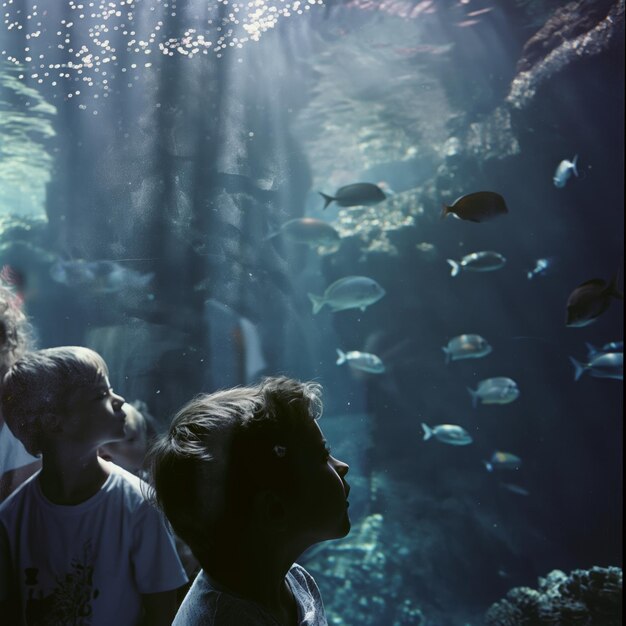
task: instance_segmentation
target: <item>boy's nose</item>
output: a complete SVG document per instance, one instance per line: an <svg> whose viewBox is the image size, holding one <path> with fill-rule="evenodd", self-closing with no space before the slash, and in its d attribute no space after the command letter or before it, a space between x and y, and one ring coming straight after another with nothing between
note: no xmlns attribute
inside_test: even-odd
<svg viewBox="0 0 626 626"><path fill-rule="evenodd" d="M337 472L342 478L348 473L349 469L349 465L343 462L336 459L335 461L336 469Z"/></svg>
<svg viewBox="0 0 626 626"><path fill-rule="evenodd" d="M113 393L113 397L112 401L113 407L117 410L121 409L121 408L125 402L125 399L121 396L115 393Z"/></svg>

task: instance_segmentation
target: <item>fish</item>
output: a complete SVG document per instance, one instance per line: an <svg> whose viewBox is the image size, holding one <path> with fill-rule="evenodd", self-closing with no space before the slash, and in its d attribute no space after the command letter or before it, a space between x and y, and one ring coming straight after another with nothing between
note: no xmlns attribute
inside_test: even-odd
<svg viewBox="0 0 626 626"><path fill-rule="evenodd" d="M522 464L522 459L512 453L500 451L495 451L489 461L483 461L486 469L490 472L494 471L495 469L508 470L518 470Z"/></svg>
<svg viewBox="0 0 626 626"><path fill-rule="evenodd" d="M153 272L144 274L124 267L119 263L107 260L89 261L80 259L76 260L56 260L50 268L50 276L54 281L70 287L88 287L98 293L113 293L130 289L143 289L148 287L154 276Z"/></svg>
<svg viewBox="0 0 626 626"><path fill-rule="evenodd" d="M484 338L476 334L462 334L450 340L446 346L441 347L446 356L446 365L452 360L456 360L472 358L480 358L489 354L493 349Z"/></svg>
<svg viewBox="0 0 626 626"><path fill-rule="evenodd" d="M623 341L615 341L604 344L601 349L597 349L594 345L588 342L585 344L588 350L588 357L589 361L591 358L599 353L614 352L623 352Z"/></svg>
<svg viewBox="0 0 626 626"><path fill-rule="evenodd" d="M575 155L571 162L566 159L561 161L558 166L553 177L553 183L558 188L563 188L570 177L572 173L578 177L577 164L578 155Z"/></svg>
<svg viewBox="0 0 626 626"><path fill-rule="evenodd" d="M387 197L383 191L379 186L371 183L356 183L339 188L336 192L334 196L332 196L319 192L325 201L323 209L326 209L334 200L339 206L346 207L368 205L375 205L387 199Z"/></svg>
<svg viewBox="0 0 626 626"><path fill-rule="evenodd" d="M617 274L608 284L602 279L591 279L580 284L572 291L568 298L566 308L566 327L584 327L592 323L603 313L608 309L612 298L623 299L623 295L617 288Z"/></svg>
<svg viewBox="0 0 626 626"><path fill-rule="evenodd" d="M336 281L327 288L322 296L309 293L307 294L313 305L313 313L317 314L326 303L333 312L355 308L363 311L370 305L381 299L385 294L384 288L371 278L363 276L347 276Z"/></svg>
<svg viewBox="0 0 626 626"><path fill-rule="evenodd" d="M473 406L476 407L479 400L484 404L507 404L512 402L519 397L520 391L516 383L513 379L505 377L496 377L480 381L476 390L467 388L471 396Z"/></svg>
<svg viewBox="0 0 626 626"><path fill-rule="evenodd" d="M363 371L377 374L385 372L385 366L381 359L376 355L371 353L356 351L350 351L346 353L339 349L337 349L338 358L335 364L340 365L347 362L350 367Z"/></svg>
<svg viewBox="0 0 626 626"><path fill-rule="evenodd" d="M591 376L599 378L610 378L619 380L623 380L623 352L607 352L605 353L597 353L589 359L587 363L581 363L573 357L569 357L571 362L575 368L575 379L577 382L585 371L589 371Z"/></svg>
<svg viewBox="0 0 626 626"><path fill-rule="evenodd" d="M475 222L482 222L490 220L500 215L506 214L508 210L503 196L495 192L485 191L471 193L463 196L456 200L450 205L443 205L441 216L442 219L451 214L456 217L465 220Z"/></svg>
<svg viewBox="0 0 626 626"><path fill-rule="evenodd" d="M424 423L421 424L424 433L423 434L423 440L426 441L434 437L443 443L451 445L466 445L470 444L474 441L467 431L458 425L444 424L431 427Z"/></svg>
<svg viewBox="0 0 626 626"><path fill-rule="evenodd" d="M535 261L535 265L532 270L527 271L527 279L530 280L537 276L544 276L551 264L550 259L546 258L540 258Z"/></svg>
<svg viewBox="0 0 626 626"><path fill-rule="evenodd" d="M488 251L472 252L465 256L458 262L451 259L447 259L447 263L451 266L451 276L455 277L463 270L482 272L498 270L506 264L506 258L497 252Z"/></svg>
<svg viewBox="0 0 626 626"><path fill-rule="evenodd" d="M294 243L305 244L311 248L320 251L320 247L327 254L338 250L340 246L340 236L334 227L328 223L318 219L309 217L291 219L283 224L276 233L272 234L267 238L271 238L278 235L282 235Z"/></svg>
<svg viewBox="0 0 626 626"><path fill-rule="evenodd" d="M523 496L529 496L530 492L526 489L518 485L510 483L500 483L501 486L506 489L512 493Z"/></svg>

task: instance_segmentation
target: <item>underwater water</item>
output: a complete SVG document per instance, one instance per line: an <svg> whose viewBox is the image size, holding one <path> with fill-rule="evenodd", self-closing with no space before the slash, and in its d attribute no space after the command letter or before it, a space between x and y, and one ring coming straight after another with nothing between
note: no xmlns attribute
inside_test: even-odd
<svg viewBox="0 0 626 626"><path fill-rule="evenodd" d="M102 353L109 366L112 386L130 400L143 400L162 427L191 396L281 373L323 384L325 410L320 424L336 455L350 465L352 531L347 538L314 547L300 559L321 587L330 624L380 626L530 623L485 615L512 587L533 587L551 572L622 566L624 163L624 8L621 0L391 0L261 1L140 0L31 2L4 0L0 41L0 267L35 328L38 346L86 345Z"/></svg>

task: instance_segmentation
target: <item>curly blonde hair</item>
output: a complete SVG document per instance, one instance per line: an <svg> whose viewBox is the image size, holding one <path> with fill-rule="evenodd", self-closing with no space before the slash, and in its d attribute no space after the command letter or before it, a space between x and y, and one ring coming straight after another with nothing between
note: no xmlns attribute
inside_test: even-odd
<svg viewBox="0 0 626 626"><path fill-rule="evenodd" d="M31 326L22 310L20 301L12 290L0 282L0 385L5 374L12 364L32 348L34 334Z"/></svg>

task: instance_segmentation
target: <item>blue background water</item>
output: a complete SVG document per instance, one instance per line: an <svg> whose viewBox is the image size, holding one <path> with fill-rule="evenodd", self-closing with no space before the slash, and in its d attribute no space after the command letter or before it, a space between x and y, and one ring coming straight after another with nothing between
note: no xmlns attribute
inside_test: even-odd
<svg viewBox="0 0 626 626"><path fill-rule="evenodd" d="M200 9L191 2L166 7L159 2L136 6L137 40L154 21L148 5L153 4L165 24L148 43L150 68L119 30L109 34L118 54L107 79L93 67L55 81L25 59L27 46L45 55L47 64L66 63L70 51L56 47L56 23L77 15L62 3L48 10L42 36L29 41L6 21L0 37L7 61L2 67L1 261L18 271L26 308L38 332L40 346L86 343L105 354L114 386L129 399L143 398L164 425L177 407L195 393L278 373L320 381L325 389L325 415L321 424L337 454L351 464L353 533L349 539L314 550L304 560L318 578L334 623L419 624L418 609L436 624L479 623L486 608L514 585L532 585L550 570L622 564L622 382L584 376L575 382L569 356L584 359L586 341L598 346L623 337L623 303L617 299L592 326L565 328L565 304L571 291L585 279L623 277L623 20L584 54L561 50L563 64L552 66L546 53L594 28L616 2L583 2L555 15L566 3L516 3L505 9L488 3L332 3L284 15L256 41L243 41L219 53L162 55L157 44L175 36L182 49L189 26L213 38L215 25L228 18L226 5L215 5L212 25L193 17ZM357 181L387 182L410 226L392 228L396 215L386 203L377 206L379 222L361 238L359 210L323 209L320 195ZM116 260L124 268L155 275L148 290L119 287L105 294L97 283L55 283L49 272L55 261ZM387 290L384 298L367 309L313 314L307 292L320 293L333 281L350 273L373 277ZM340 251L328 256L270 235L288 220L305 214L332 222L343 236ZM439 218L440 204L481 188L504 194L510 214L482 224ZM472 407L467 388L491 376L510 376L522 392L512 405ZM508 259L502 270L451 277L447 261L476 250L497 250ZM455 335L482 334L494 348L486 358L445 363L441 348ZM366 374L335 365L336 348L377 352L388 366L385 375ZM422 439L420 422L461 424L475 438L472 445L458 448ZM497 449L513 452L524 460L520 471L489 474L482 463ZM579 175L559 190L551 181L558 162L578 154ZM550 20L561 24L561 39L545 37L544 55L523 45ZM526 67L538 86L526 100L508 96ZM546 275L528 281L525 274L541 256L554 260ZM93 46L87 17L67 30ZM515 483L530 492L526 497L507 490L501 483ZM431 258L415 248L421 241L436 246ZM457 137L459 150L445 149ZM351 591L338 581L353 579Z"/></svg>

